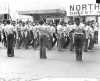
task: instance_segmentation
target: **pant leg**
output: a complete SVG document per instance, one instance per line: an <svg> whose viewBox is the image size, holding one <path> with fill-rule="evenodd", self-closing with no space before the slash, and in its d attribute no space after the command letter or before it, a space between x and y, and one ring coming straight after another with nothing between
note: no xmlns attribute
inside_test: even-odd
<svg viewBox="0 0 100 81"><path fill-rule="evenodd" d="M46 55L46 48L45 43L46 45L44 36L41 36L40 41L40 58L42 59L46 59L47 58Z"/></svg>
<svg viewBox="0 0 100 81"><path fill-rule="evenodd" d="M73 51L74 47L74 43L72 33L70 33L70 51Z"/></svg>
<svg viewBox="0 0 100 81"><path fill-rule="evenodd" d="M53 34L54 41L52 41L52 47L55 46L56 42L57 42L57 38L55 34Z"/></svg>
<svg viewBox="0 0 100 81"><path fill-rule="evenodd" d="M94 43L97 44L98 44L98 31L95 31L94 34Z"/></svg>
<svg viewBox="0 0 100 81"><path fill-rule="evenodd" d="M85 41L84 45L85 43L84 47L84 51L87 52L88 50L88 39L85 39Z"/></svg>
<svg viewBox="0 0 100 81"><path fill-rule="evenodd" d="M14 44L13 46L14 37L13 39L13 34L9 34L7 37L7 55L10 56L14 56L14 52L11 51L15 51L13 49Z"/></svg>
<svg viewBox="0 0 100 81"><path fill-rule="evenodd" d="M91 50L92 50L93 46L93 40L94 39L90 38L90 41L88 49Z"/></svg>

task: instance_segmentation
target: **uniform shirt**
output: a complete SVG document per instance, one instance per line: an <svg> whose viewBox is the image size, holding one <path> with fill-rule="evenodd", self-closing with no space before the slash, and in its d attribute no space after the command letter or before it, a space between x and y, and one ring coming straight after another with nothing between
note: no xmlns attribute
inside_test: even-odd
<svg viewBox="0 0 100 81"><path fill-rule="evenodd" d="M81 23L80 22L80 25L83 29L85 26L85 24Z"/></svg>
<svg viewBox="0 0 100 81"><path fill-rule="evenodd" d="M67 26L69 29L71 31L75 29L75 25L73 24L74 25L70 25L68 24Z"/></svg>
<svg viewBox="0 0 100 81"><path fill-rule="evenodd" d="M8 33L6 34L12 34L13 32L14 26L10 24L11 25L6 25L5 27L6 29L4 30Z"/></svg>
<svg viewBox="0 0 100 81"><path fill-rule="evenodd" d="M32 29L33 34L35 34L36 30L37 30L36 26L33 26Z"/></svg>
<svg viewBox="0 0 100 81"><path fill-rule="evenodd" d="M33 28L33 26L31 25L29 25L29 30L32 30Z"/></svg>
<svg viewBox="0 0 100 81"><path fill-rule="evenodd" d="M51 29L51 33L55 33L55 29L52 25L50 28L51 28L50 31Z"/></svg>
<svg viewBox="0 0 100 81"><path fill-rule="evenodd" d="M98 31L98 25L97 24L98 23L94 24L94 31Z"/></svg>
<svg viewBox="0 0 100 81"><path fill-rule="evenodd" d="M19 25L20 24L16 24L16 39L19 39L19 35L18 31L22 30L21 29Z"/></svg>
<svg viewBox="0 0 100 81"><path fill-rule="evenodd" d="M39 30L40 28L39 33L40 37L42 35L44 35L48 37L50 36L48 35L49 33L47 29L47 25L40 25L40 26ZM48 28L49 28L49 27L48 26Z"/></svg>
<svg viewBox="0 0 100 81"><path fill-rule="evenodd" d="M67 36L65 35L69 36L69 32L71 31L69 26L64 26L64 35Z"/></svg>
<svg viewBox="0 0 100 81"><path fill-rule="evenodd" d="M3 39L3 35L2 31L4 30L4 25L2 23L0 26L1 38L2 39Z"/></svg>
<svg viewBox="0 0 100 81"><path fill-rule="evenodd" d="M3 31L4 29L5 31L5 27L4 24L1 25Z"/></svg>
<svg viewBox="0 0 100 81"><path fill-rule="evenodd" d="M3 26L5 25L1 24L0 25L0 30L2 33Z"/></svg>
<svg viewBox="0 0 100 81"><path fill-rule="evenodd" d="M85 29L87 36L91 35L93 39L94 35L94 31L92 27L90 26L86 26Z"/></svg>
<svg viewBox="0 0 100 81"><path fill-rule="evenodd" d="M18 24L16 25L17 31L21 31L21 29L22 27L20 26L23 26Z"/></svg>
<svg viewBox="0 0 100 81"><path fill-rule="evenodd" d="M57 31L60 35L61 34L63 29L62 25L58 25L57 27Z"/></svg>
<svg viewBox="0 0 100 81"><path fill-rule="evenodd" d="M79 26L75 25L75 33L79 34L83 34L83 32L84 28L80 25Z"/></svg>
<svg viewBox="0 0 100 81"><path fill-rule="evenodd" d="M17 29L16 25L14 26L12 27L14 27L13 31L15 31L16 33Z"/></svg>

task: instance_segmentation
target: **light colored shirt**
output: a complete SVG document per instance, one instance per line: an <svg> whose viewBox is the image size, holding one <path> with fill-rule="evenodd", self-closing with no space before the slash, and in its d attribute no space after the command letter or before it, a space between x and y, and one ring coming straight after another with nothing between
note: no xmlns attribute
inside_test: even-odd
<svg viewBox="0 0 100 81"><path fill-rule="evenodd" d="M13 33L14 26L12 25L6 25L5 28L5 32L6 30L7 34L9 34Z"/></svg>
<svg viewBox="0 0 100 81"><path fill-rule="evenodd" d="M77 33L82 34L84 29L83 28L80 24L79 26L75 25L75 33L79 34Z"/></svg>

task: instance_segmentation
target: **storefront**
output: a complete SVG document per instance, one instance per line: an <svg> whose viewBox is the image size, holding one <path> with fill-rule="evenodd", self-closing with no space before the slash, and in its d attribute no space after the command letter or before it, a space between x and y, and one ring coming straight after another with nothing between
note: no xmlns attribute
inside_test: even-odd
<svg viewBox="0 0 100 81"><path fill-rule="evenodd" d="M39 22L41 20L47 23L54 22L58 23L63 20L64 20L64 19L66 15L66 11L61 9L49 9L47 10L40 10L26 11L20 11L18 12L20 16L21 15L29 15L33 17L34 22Z"/></svg>

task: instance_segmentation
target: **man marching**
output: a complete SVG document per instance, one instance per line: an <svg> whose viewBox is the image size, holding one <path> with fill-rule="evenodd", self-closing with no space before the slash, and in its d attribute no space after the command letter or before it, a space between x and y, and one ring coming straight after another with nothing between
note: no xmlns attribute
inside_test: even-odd
<svg viewBox="0 0 100 81"><path fill-rule="evenodd" d="M11 25L9 19L7 22L6 28L7 40L7 53L8 57L13 57L14 55L14 39L13 26Z"/></svg>
<svg viewBox="0 0 100 81"><path fill-rule="evenodd" d="M40 59L46 59L47 58L46 53L46 45L47 39L44 26L43 25L44 22L42 21L39 22L40 26L39 24L40 28L39 26L39 36L40 48Z"/></svg>
<svg viewBox="0 0 100 81"><path fill-rule="evenodd" d="M77 18L75 20L76 27L75 25L74 36L74 40L75 48L76 60L78 61L82 61L82 50L84 38L84 31L82 26L80 26L80 20L81 19Z"/></svg>

